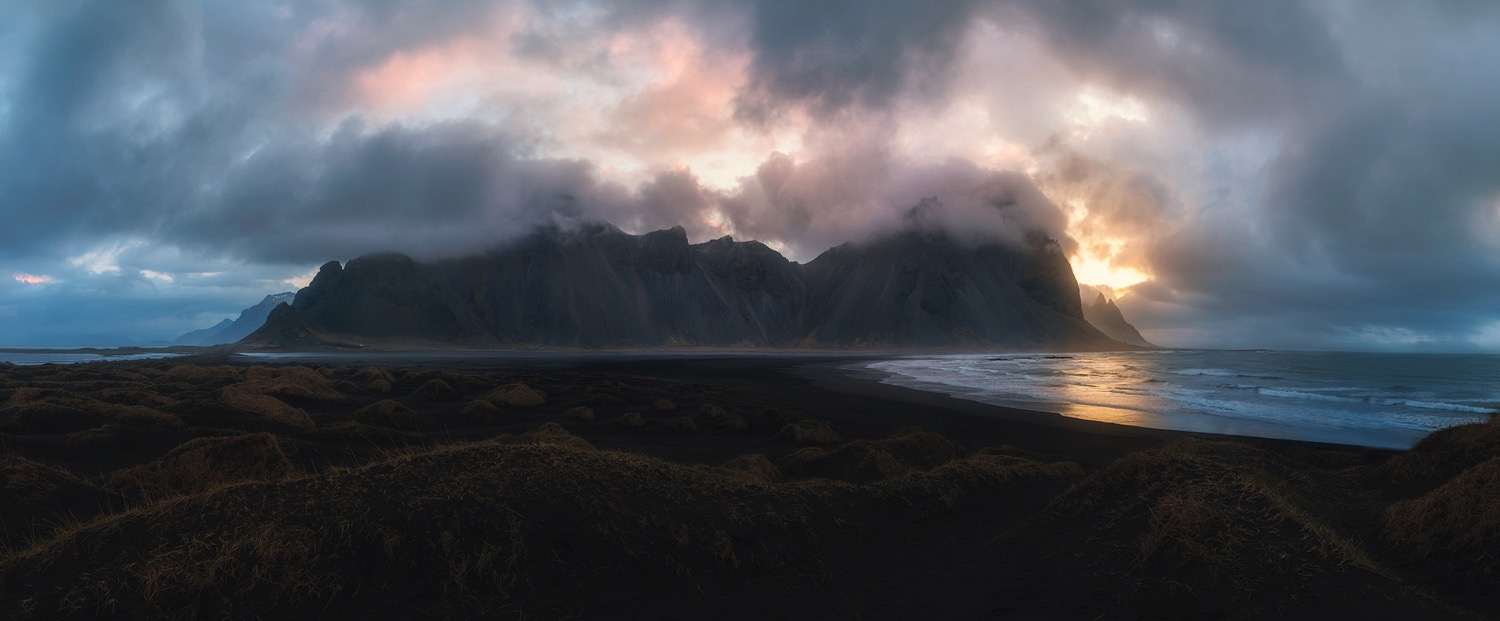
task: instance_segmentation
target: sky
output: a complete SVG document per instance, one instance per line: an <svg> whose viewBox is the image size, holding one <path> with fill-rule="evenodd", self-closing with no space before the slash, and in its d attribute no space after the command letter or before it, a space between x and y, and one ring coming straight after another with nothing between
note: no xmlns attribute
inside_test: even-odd
<svg viewBox="0 0 1500 621"><path fill-rule="evenodd" d="M1431 3L974 0L640 0L635 2L419 0L13 0L0 7L0 347L145 344L211 325L270 294L303 287L321 263L389 250L431 259L480 251L541 225L603 219L636 234L681 224L695 243L727 235L762 241L797 261L888 229L924 200L942 205L955 231L1042 228L1064 243L1080 283L1104 289L1152 342L1181 347L1500 352L1500 6L1484 1ZM996 217L997 204L1021 205Z"/></svg>

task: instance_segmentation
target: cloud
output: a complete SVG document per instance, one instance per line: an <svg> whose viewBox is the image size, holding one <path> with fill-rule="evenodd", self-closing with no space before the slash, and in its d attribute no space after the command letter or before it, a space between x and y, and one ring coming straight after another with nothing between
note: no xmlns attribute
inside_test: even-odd
<svg viewBox="0 0 1500 621"><path fill-rule="evenodd" d="M509 1L240 3L152 0L124 5L97 1L20 4L0 27L0 270L52 277L45 287L5 280L3 341L21 331L61 334L115 312L123 332L168 334L212 312L237 310L325 261L386 249L436 257L486 247L555 217L604 219L636 231L682 224L696 241L725 234L766 240L802 261L833 245L887 230L923 201L941 227L1002 237L1030 228L1046 230L1103 278L1133 270L1151 280L1117 291L1123 311L1155 341L1171 345L1327 347L1485 348L1500 298L1500 127L1490 119L1500 92L1500 12L1482 2L1371 8L1357 4L972 0L803 3L780 0ZM88 296L118 296L117 312L89 302Z"/></svg>

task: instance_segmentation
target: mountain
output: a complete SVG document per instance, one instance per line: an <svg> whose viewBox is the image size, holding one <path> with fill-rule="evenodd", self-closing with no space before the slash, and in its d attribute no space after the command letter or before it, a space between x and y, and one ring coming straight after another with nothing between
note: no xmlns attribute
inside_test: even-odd
<svg viewBox="0 0 1500 621"><path fill-rule="evenodd" d="M1093 303L1083 309L1085 317L1089 323L1111 338L1124 343L1145 347L1156 347L1145 340L1136 328L1127 322L1118 307L1099 292Z"/></svg>
<svg viewBox="0 0 1500 621"><path fill-rule="evenodd" d="M222 343L214 338L234 324L233 320L226 318L212 327L188 332L179 337L172 342L173 345L204 345Z"/></svg>
<svg viewBox="0 0 1500 621"><path fill-rule="evenodd" d="M234 320L225 319L212 327L188 332L174 341L173 345L186 345L207 346L237 342L258 329L265 323L272 310L282 303L293 301L295 293L286 292L267 296L260 302L253 306L242 310L238 318Z"/></svg>
<svg viewBox="0 0 1500 621"><path fill-rule="evenodd" d="M399 254L380 254L324 264L314 280L245 343L275 346L291 338L390 345L532 345L598 347L678 346L933 347L974 345L1105 349L1122 347L1085 322L1072 271L1056 242L1035 234L1018 249L999 243L966 245L938 232L909 231L832 249L806 265L795 264L758 241L740 242L727 237L692 245L681 227L632 236L608 224L586 224L566 229L552 225L482 255L424 263Z"/></svg>

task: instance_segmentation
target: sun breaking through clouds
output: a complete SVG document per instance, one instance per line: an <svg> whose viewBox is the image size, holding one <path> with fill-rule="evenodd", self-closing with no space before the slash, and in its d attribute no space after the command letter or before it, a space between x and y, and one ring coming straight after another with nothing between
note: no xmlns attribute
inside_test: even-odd
<svg viewBox="0 0 1500 621"><path fill-rule="evenodd" d="M1346 3L1047 2L1027 0L843 3L680 1L255 2L79 0L11 3L0 21L0 184L6 226L0 229L0 266L16 274L0 293L7 315L0 345L54 343L64 335L89 332L100 345L169 338L303 282L321 262L390 249L430 258L482 250L548 221L604 219L634 233L682 224L695 242L727 234L761 240L797 260L889 228L924 199L943 203L954 227L1004 234L991 213L996 202L1014 202L1016 217L1048 231L1067 247L1081 284L1109 287L1150 339L1167 345L1494 349L1494 309L1500 307L1499 125L1489 120L1500 93L1500 13L1482 3L1377 7Z"/></svg>

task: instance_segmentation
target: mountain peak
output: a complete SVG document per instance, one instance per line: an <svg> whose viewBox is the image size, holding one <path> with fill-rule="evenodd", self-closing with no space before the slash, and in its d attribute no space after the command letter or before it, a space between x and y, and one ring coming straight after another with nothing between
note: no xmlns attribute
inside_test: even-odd
<svg viewBox="0 0 1500 621"><path fill-rule="evenodd" d="M1103 292L1097 292L1094 303L1084 308L1084 314L1089 323L1115 340L1128 344L1146 347L1156 347L1144 338L1135 327L1127 322L1119 308L1113 301L1106 298Z"/></svg>

